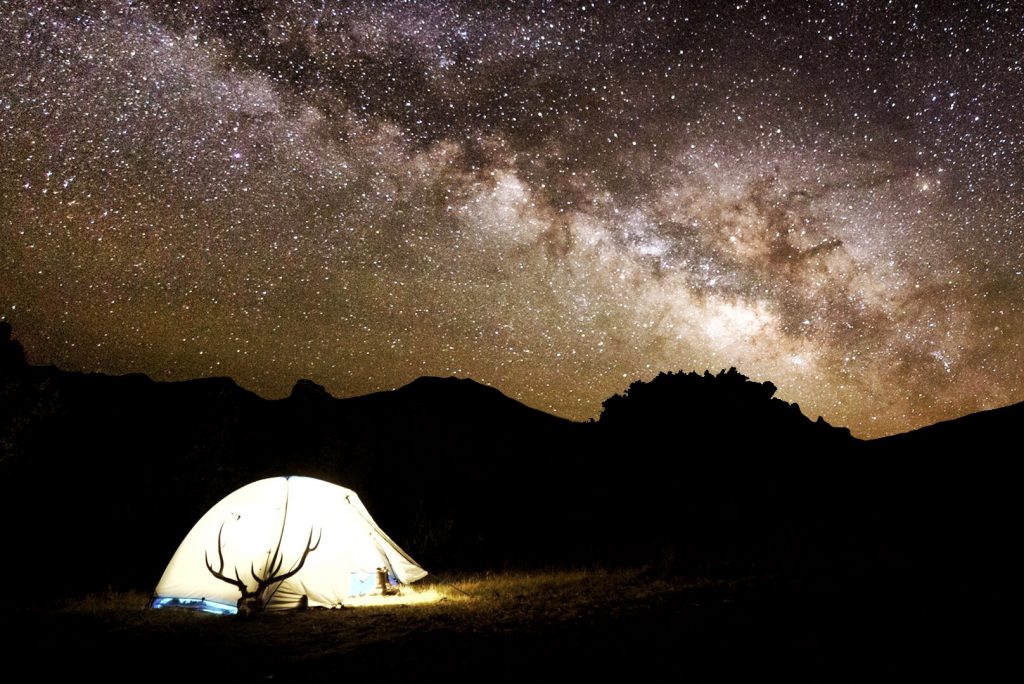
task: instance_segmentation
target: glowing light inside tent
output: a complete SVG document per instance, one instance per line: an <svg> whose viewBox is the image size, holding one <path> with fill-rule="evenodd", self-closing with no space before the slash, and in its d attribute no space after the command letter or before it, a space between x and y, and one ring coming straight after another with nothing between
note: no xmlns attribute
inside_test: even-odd
<svg viewBox="0 0 1024 684"><path fill-rule="evenodd" d="M377 572L368 572L364 570L360 570L351 572L349 586L349 596L362 596L380 593L379 581ZM386 582L393 589L399 588L399 583L392 573L388 573Z"/></svg>
<svg viewBox="0 0 1024 684"><path fill-rule="evenodd" d="M341 607L364 607L396 605L423 605L437 603L450 598L434 588L419 589L407 586L401 589L400 593L391 595L371 594L349 597ZM237 615L237 606L201 599L160 597L155 599L152 603L152 608L158 609L165 608L176 608L199 611L212 614L223 615Z"/></svg>
<svg viewBox="0 0 1024 684"><path fill-rule="evenodd" d="M261 610L282 610L302 607L331 608L346 605L351 596L372 593L385 593L423 578L427 573L378 527L353 490L306 477L277 477L257 481L236 490L213 506L190 530L169 563L155 590L155 597L177 599L180 607L185 600L232 607L221 614L234 613L241 595L239 586L218 576L211 568L248 584L248 591L254 591L272 558L280 559L275 574L286 576L280 583L269 583ZM315 550L304 553L313 539Z"/></svg>
<svg viewBox="0 0 1024 684"><path fill-rule="evenodd" d="M233 615L237 613L237 606L201 599L178 598L168 597L155 598L151 606L156 609L170 607L183 608L221 615Z"/></svg>

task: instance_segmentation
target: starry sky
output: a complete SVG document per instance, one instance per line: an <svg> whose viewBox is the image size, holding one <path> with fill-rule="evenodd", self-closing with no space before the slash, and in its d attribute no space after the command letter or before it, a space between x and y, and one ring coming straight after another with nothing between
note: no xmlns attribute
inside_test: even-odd
<svg viewBox="0 0 1024 684"><path fill-rule="evenodd" d="M101 2L0 0L0 315L11 322L31 361L84 371L145 372L162 381L223 374L266 397L284 397L298 378L312 378L338 397L394 388L424 374L472 377L532 406L574 419L597 417L603 399L661 371L729 368L778 385L780 396L863 437L879 436L1024 399L1024 6L1015 2L813 2L647 3L263 1Z"/></svg>

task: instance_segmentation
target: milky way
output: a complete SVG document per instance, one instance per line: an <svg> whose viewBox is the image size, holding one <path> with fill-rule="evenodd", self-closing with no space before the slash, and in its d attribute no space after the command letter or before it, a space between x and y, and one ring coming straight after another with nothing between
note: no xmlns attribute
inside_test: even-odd
<svg viewBox="0 0 1024 684"><path fill-rule="evenodd" d="M864 437L884 434L1023 399L1024 258L1024 8L1014 2L936 10L937 3L686 3L346 3L325 1L291 2L83 3L3 2L0 31L0 315L11 321L31 360L79 370L148 373L161 380L223 374L266 396L284 396L298 377L312 378L338 397L390 389L425 374L471 376L536 407L579 420L598 415L602 399L660 371L736 368L755 379L776 382L781 396Z"/></svg>

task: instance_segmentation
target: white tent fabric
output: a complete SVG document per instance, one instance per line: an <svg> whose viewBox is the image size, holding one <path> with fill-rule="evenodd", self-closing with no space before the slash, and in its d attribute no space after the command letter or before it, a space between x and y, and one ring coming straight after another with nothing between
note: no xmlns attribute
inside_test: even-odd
<svg viewBox="0 0 1024 684"><path fill-rule="evenodd" d="M377 568L387 568L389 577L402 583L412 583L428 574L377 526L353 490L319 480L293 476L260 480L240 488L213 506L194 526L174 554L156 588L154 606L187 605L217 612L232 612L241 594L238 588L213 576L207 567L207 559L217 569L219 533L224 561L223 575L234 577L235 572L255 590L252 570L262 576L278 548L283 559L279 575L296 567L310 538L319 544L295 575L268 589L266 610L295 608L307 597L309 607L338 607L349 597L371 593L377 588Z"/></svg>

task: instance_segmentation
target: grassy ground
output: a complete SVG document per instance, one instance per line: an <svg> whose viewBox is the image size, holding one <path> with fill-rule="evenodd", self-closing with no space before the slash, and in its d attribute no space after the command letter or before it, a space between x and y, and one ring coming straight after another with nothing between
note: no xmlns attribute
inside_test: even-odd
<svg viewBox="0 0 1024 684"><path fill-rule="evenodd" d="M146 609L147 596L141 593L108 593L16 612L9 623L19 627L4 643L7 664L29 665L40 675L96 675L111 679L148 680L165 676L236 681L324 681L363 674L384 682L411 677L513 681L597 677L620 672L634 679L663 673L700 681L772 674L830 681L897 674L891 656L904 650L898 625L881 623L866 631L867 617L848 599L776 578L707 579L667 576L641 570L528 573L459 577L448 583L424 581L413 603L265 615L246 620L181 611Z"/></svg>

